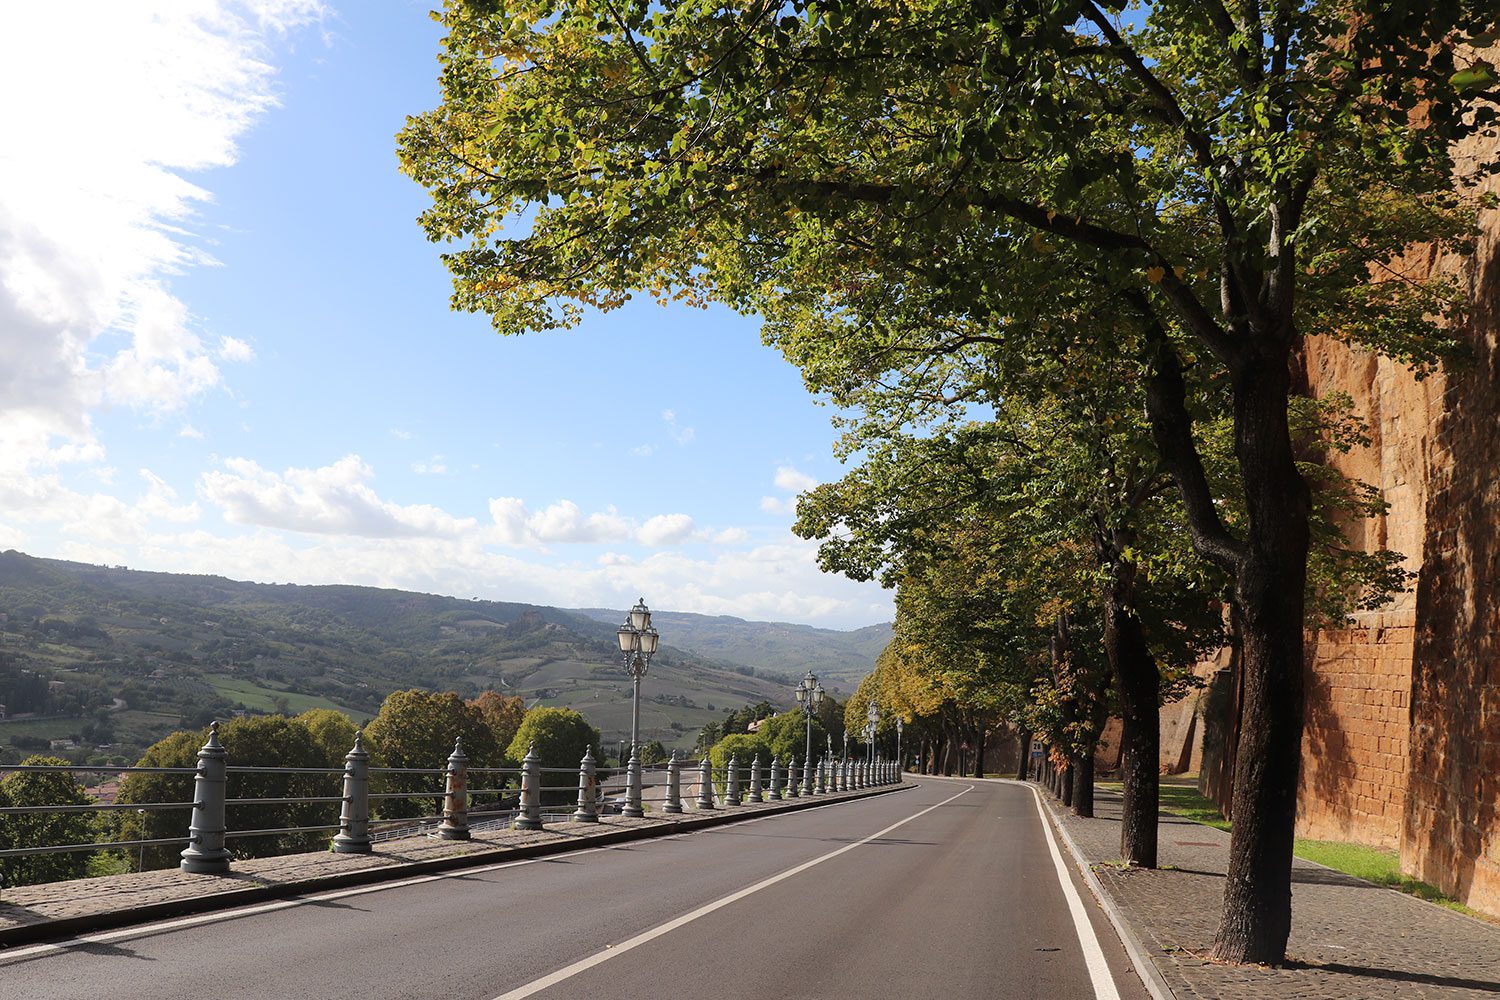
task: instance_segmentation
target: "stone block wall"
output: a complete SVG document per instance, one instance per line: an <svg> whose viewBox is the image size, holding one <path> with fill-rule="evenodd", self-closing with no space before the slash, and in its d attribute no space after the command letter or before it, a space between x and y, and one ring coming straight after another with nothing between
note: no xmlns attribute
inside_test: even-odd
<svg viewBox="0 0 1500 1000"><path fill-rule="evenodd" d="M1399 847L1407 785L1409 714L1414 615L1409 611L1360 614L1354 627L1319 632L1308 641L1307 702L1299 796L1298 835L1318 839L1353 841L1389 849Z"/></svg>

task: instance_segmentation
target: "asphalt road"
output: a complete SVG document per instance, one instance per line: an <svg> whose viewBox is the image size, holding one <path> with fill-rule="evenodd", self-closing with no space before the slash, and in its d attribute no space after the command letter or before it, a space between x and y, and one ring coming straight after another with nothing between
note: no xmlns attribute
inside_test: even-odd
<svg viewBox="0 0 1500 1000"><path fill-rule="evenodd" d="M1068 861L1062 876L1029 788L1012 784L926 780L907 791L668 838L225 911L0 953L0 998L185 998L442 998L452 1000L723 998L944 998L948 1000L1144 1000L1147 996L1111 929ZM1062 886L1064 876L1077 888L1072 908Z"/></svg>

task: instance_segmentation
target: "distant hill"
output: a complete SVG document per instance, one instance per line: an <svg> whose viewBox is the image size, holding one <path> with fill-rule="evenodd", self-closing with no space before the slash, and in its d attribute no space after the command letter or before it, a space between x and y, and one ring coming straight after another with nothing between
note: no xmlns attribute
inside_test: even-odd
<svg viewBox="0 0 1500 1000"><path fill-rule="evenodd" d="M662 633L662 642L714 660L751 666L759 670L799 677L810 667L827 687L846 697L873 668L875 659L894 634L890 622L850 631L840 631L795 624L748 621L730 616L711 616L679 612L653 612L653 622ZM602 609L578 609L576 613L615 625L624 620L625 612Z"/></svg>
<svg viewBox="0 0 1500 1000"><path fill-rule="evenodd" d="M589 612L362 587L254 584L210 576L144 572L40 558L9 550L0 554L0 707L0 745L14 752L46 748L53 739L76 739L82 745L69 755L131 757L166 732L237 712L302 711L312 707L337 707L359 718L372 714L389 691L410 687L455 690L468 697L487 687L524 696L530 704L566 705L583 712L610 743L628 734L630 686L620 662L614 631L625 612ZM788 705L791 676L811 665L830 677L855 678L872 667L874 652L860 660L855 634L664 612L655 618L665 637L642 689L642 738L687 747L703 724L730 708L763 700Z"/></svg>

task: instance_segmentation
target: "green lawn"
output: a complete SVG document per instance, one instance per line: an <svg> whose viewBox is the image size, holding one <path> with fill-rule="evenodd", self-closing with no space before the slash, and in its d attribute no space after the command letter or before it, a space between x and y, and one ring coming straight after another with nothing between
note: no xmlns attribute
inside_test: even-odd
<svg viewBox="0 0 1500 1000"><path fill-rule="evenodd" d="M1385 886L1481 919L1493 919L1445 895L1437 887L1400 872L1400 858L1396 852L1352 843L1296 838L1293 851L1297 857L1376 884ZM1163 782L1160 786L1160 811L1186 818L1228 832L1233 825L1224 818L1216 803L1200 794L1190 785ZM1099 787L1117 792L1123 788L1119 782L1100 782Z"/></svg>

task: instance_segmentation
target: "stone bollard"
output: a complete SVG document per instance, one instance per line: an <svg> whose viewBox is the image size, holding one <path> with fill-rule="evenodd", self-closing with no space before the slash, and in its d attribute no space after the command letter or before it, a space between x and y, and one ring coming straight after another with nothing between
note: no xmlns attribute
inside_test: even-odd
<svg viewBox="0 0 1500 1000"><path fill-rule="evenodd" d="M839 792L846 792L850 790L850 774L851 762L846 758L840 762L839 773Z"/></svg>
<svg viewBox="0 0 1500 1000"><path fill-rule="evenodd" d="M787 781L784 796L789 799L799 797L799 774L797 760L794 754L790 756L787 772Z"/></svg>
<svg viewBox="0 0 1500 1000"><path fill-rule="evenodd" d="M758 804L763 803L761 767L760 759L758 755L752 758L750 773L750 781L749 794L746 801L750 804Z"/></svg>
<svg viewBox="0 0 1500 1000"><path fill-rule="evenodd" d="M540 814L540 763L533 744L529 745L528 751L522 762L522 784L520 796L520 810L512 825L515 830L542 830Z"/></svg>
<svg viewBox="0 0 1500 1000"><path fill-rule="evenodd" d="M198 760L195 781L194 801L190 824L190 846L181 852L180 868L185 872L199 874L225 873L229 870L230 854L224 846L226 827L225 814L227 753L218 740L218 722L212 722L208 739L197 755Z"/></svg>
<svg viewBox="0 0 1500 1000"><path fill-rule="evenodd" d="M455 747L447 762L443 818L438 830L439 840L469 840L470 836L467 820L468 805L467 786L467 756L463 751L461 737L455 740Z"/></svg>
<svg viewBox="0 0 1500 1000"><path fill-rule="evenodd" d="M731 755L727 765L727 772L725 806L738 806L742 804L740 785L739 768L736 755Z"/></svg>
<svg viewBox="0 0 1500 1000"><path fill-rule="evenodd" d="M710 810L715 808L714 791L712 780L712 769L709 757L705 754L700 763L700 791L696 803L699 810Z"/></svg>
<svg viewBox="0 0 1500 1000"><path fill-rule="evenodd" d="M663 808L664 814L679 814L683 812L680 790L680 780L681 766L677 753L674 749L668 763L667 772L668 776L666 798Z"/></svg>
<svg viewBox="0 0 1500 1000"><path fill-rule="evenodd" d="M815 791L815 776L816 766L810 756L804 763L802 775L802 792L803 796L812 797Z"/></svg>
<svg viewBox="0 0 1500 1000"><path fill-rule="evenodd" d="M827 784L828 772L828 759L826 753L819 761L816 792L818 794L826 794L828 790Z"/></svg>
<svg viewBox="0 0 1500 1000"><path fill-rule="evenodd" d="M866 787L865 782L867 761L861 760L856 763L854 774L854 786L856 790L861 790Z"/></svg>
<svg viewBox="0 0 1500 1000"><path fill-rule="evenodd" d="M346 755L339 832L334 838L332 844L334 852L347 854L368 853L372 850L369 834L369 753L362 748L362 731L357 731L353 747Z"/></svg>
<svg viewBox="0 0 1500 1000"><path fill-rule="evenodd" d="M586 749L580 765L577 807L571 818L574 822L591 823L599 822L597 807L597 790L596 763L591 747Z"/></svg>
<svg viewBox="0 0 1500 1000"><path fill-rule="evenodd" d="M627 817L640 818L644 816L644 811L642 805L642 777L641 766L637 751L633 748L627 765L626 774L626 803L622 810L622 815Z"/></svg>
<svg viewBox="0 0 1500 1000"><path fill-rule="evenodd" d="M782 781L781 765L778 758L773 756L770 769L770 787L766 800L774 802L782 799L781 785Z"/></svg>

